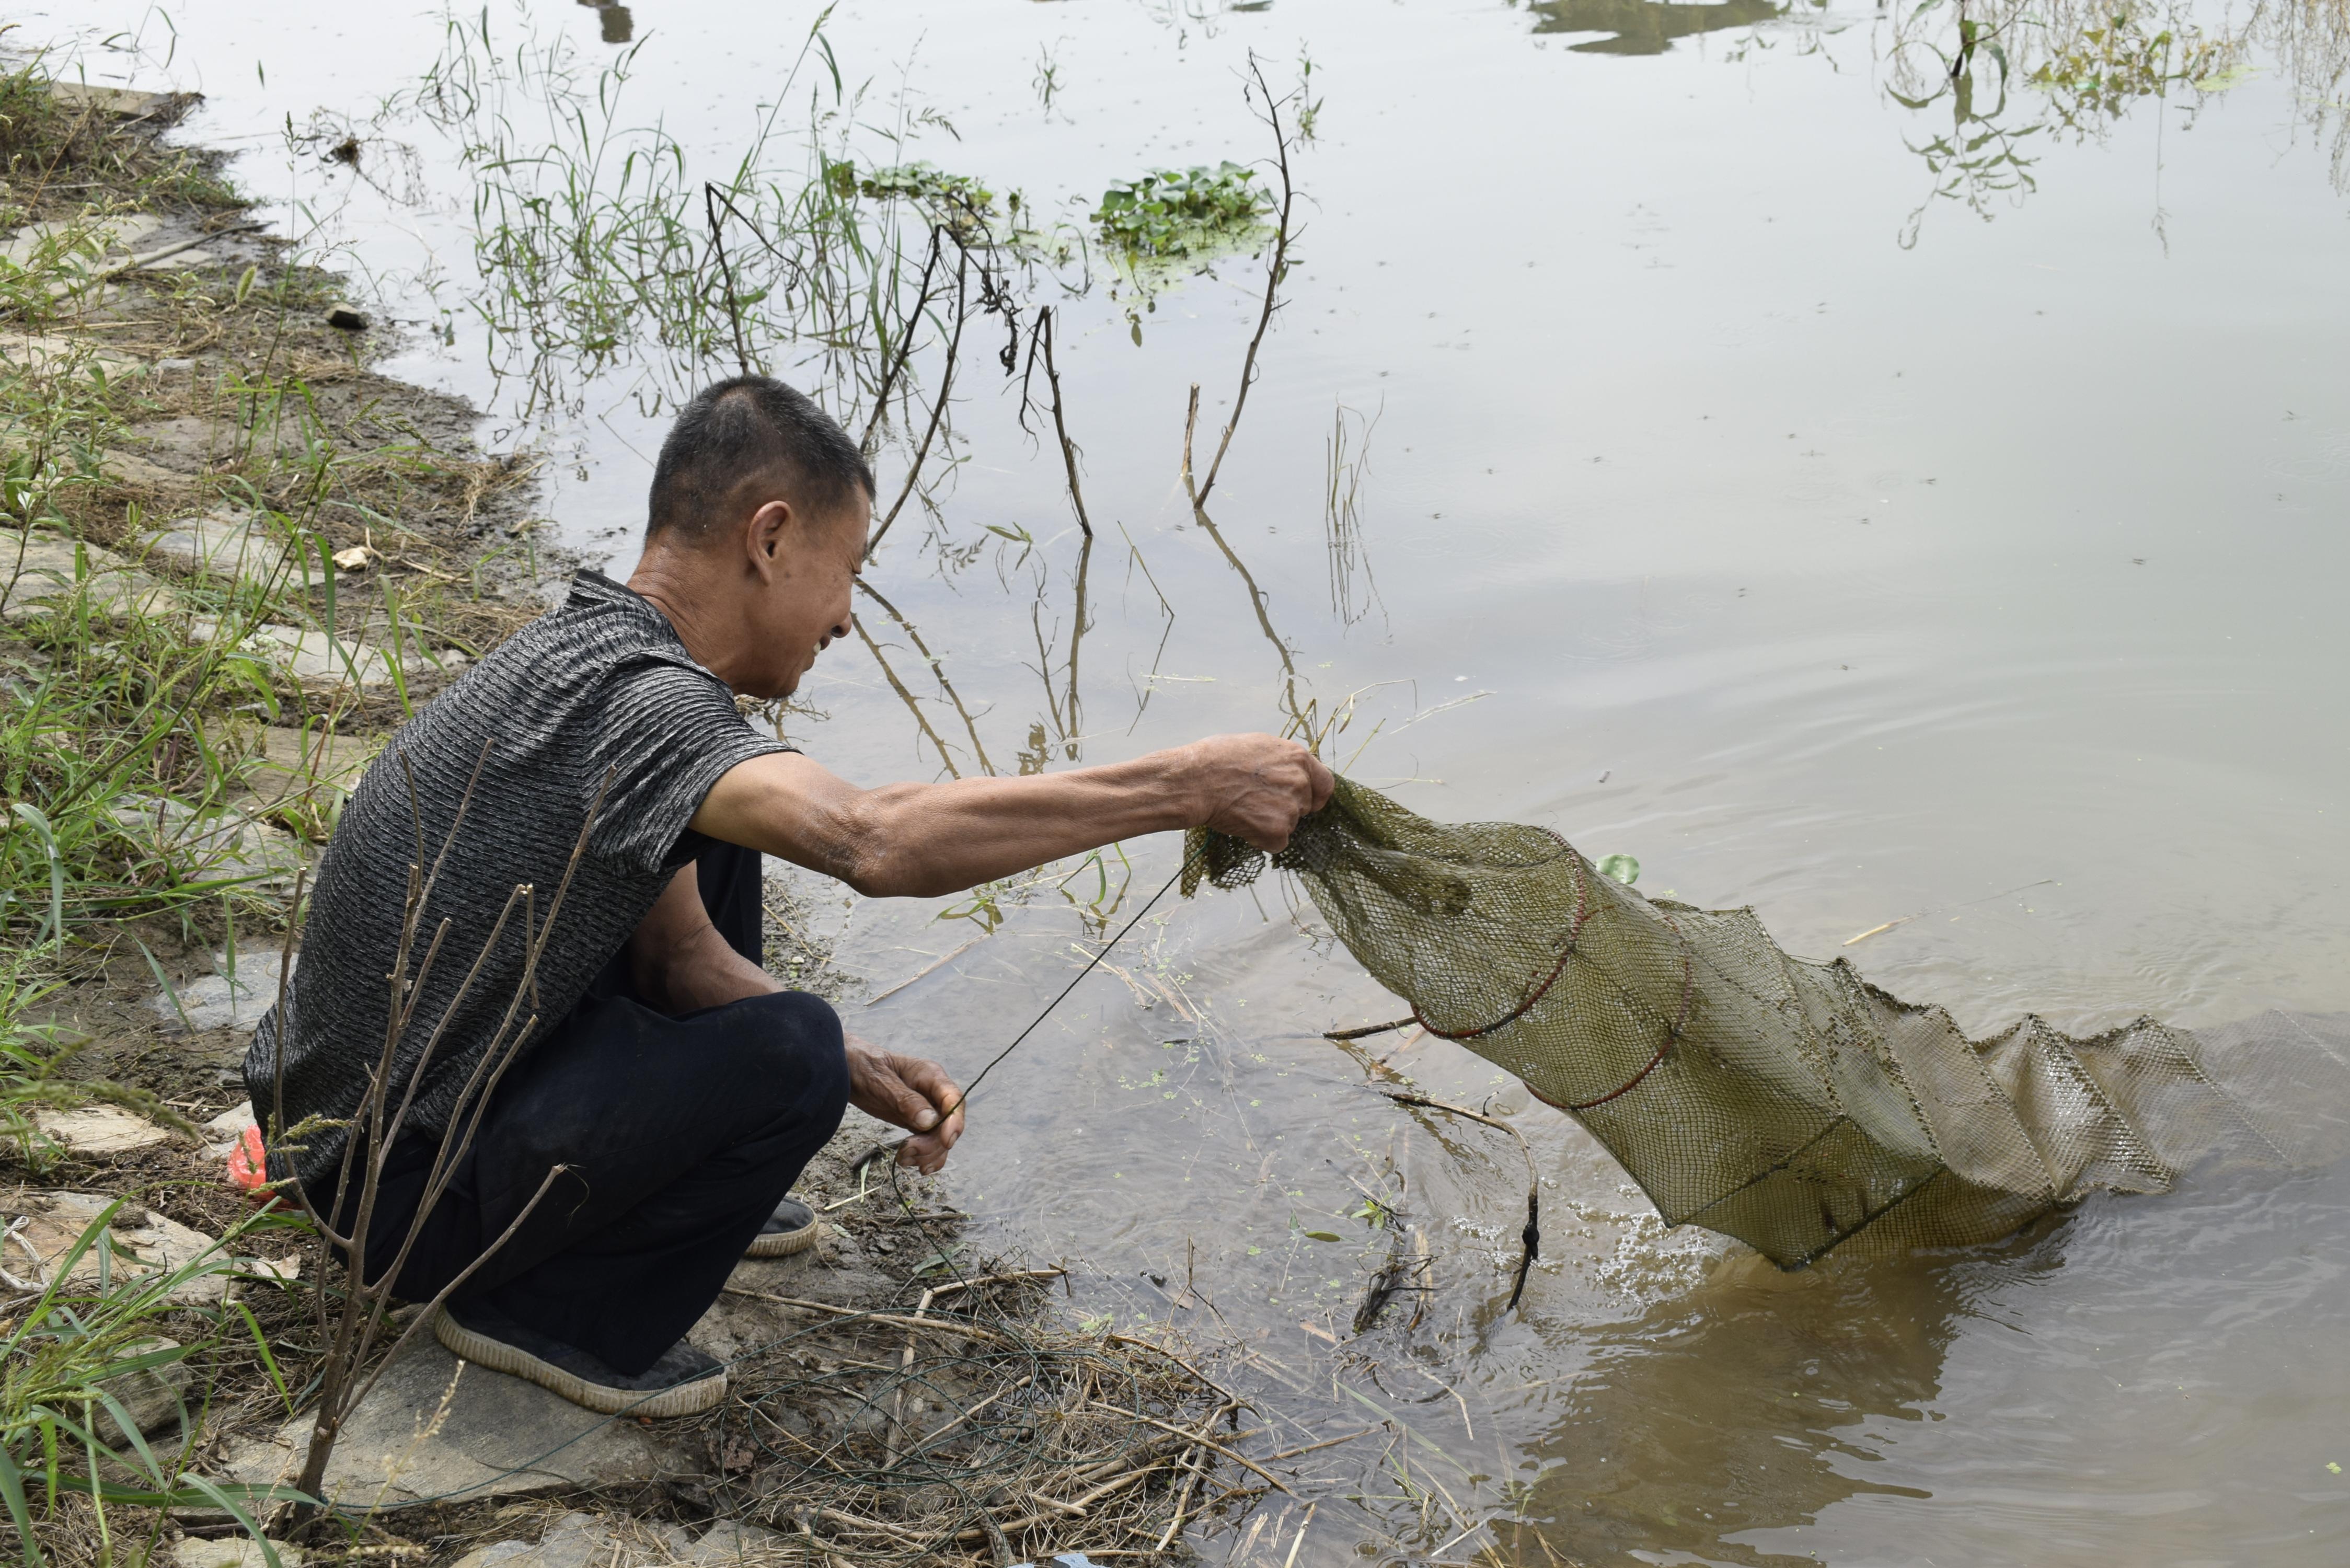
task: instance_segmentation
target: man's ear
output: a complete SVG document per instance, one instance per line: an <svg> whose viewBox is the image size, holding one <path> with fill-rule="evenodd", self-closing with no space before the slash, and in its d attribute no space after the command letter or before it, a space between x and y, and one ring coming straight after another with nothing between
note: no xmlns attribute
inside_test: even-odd
<svg viewBox="0 0 2350 1568"><path fill-rule="evenodd" d="M789 503L773 499L760 505L745 521L743 540L748 566L764 582L770 582L782 567L784 552L795 515Z"/></svg>

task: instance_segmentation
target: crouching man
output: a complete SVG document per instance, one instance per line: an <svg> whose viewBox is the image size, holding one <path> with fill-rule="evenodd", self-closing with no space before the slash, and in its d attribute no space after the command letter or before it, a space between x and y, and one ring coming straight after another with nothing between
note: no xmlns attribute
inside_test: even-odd
<svg viewBox="0 0 2350 1568"><path fill-rule="evenodd" d="M851 1104L912 1133L900 1161L935 1172L962 1132L961 1092L938 1066L858 1041L822 1000L782 988L761 968L761 855L782 857L873 896L939 897L1128 837L1203 824L1272 850L1330 793L1330 774L1301 747L1264 735L1225 735L1107 766L1019 778L857 788L747 724L734 701L789 696L824 648L850 631L851 587L868 539L874 482L853 441L806 398L765 378L715 385L681 411L656 464L644 553L626 584L582 573L566 602L480 661L396 735L348 799L320 869L284 1013L265 1016L248 1052L244 1077L265 1126L356 1119L386 1041L411 863L429 873L386 1102L392 1129L361 1261L371 1280L396 1267L399 1295L427 1301L463 1277L434 1326L452 1351L598 1410L679 1416L723 1399L725 1368L684 1341L741 1257L793 1251L815 1239L815 1217L785 1193ZM343 1158L353 1133L335 1127L276 1139L271 1174L298 1179L317 1209L348 1225L360 1184ZM442 1154L438 1196L401 1255Z"/></svg>

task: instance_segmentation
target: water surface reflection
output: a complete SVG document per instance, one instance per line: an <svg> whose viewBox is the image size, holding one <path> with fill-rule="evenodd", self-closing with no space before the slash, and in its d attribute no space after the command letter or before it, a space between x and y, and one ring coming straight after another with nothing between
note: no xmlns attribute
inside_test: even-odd
<svg viewBox="0 0 2350 1568"><path fill-rule="evenodd" d="M1563 1420L1526 1450L1544 1463L1513 1540L1518 1562L1540 1562L1543 1543L1568 1557L1612 1563L1638 1552L1689 1552L1714 1561L1772 1566L1812 1561L1738 1542L1741 1532L1807 1526L1831 1505L1867 1493L1928 1498L1918 1488L1867 1474L1882 1455L1855 1437L1869 1418L1923 1423L1943 1393L1944 1360L1966 1314L1968 1263L1948 1258L1833 1261L1802 1275L1781 1276L1748 1257L1723 1265L1703 1287L1656 1305L1638 1320L1587 1335L1588 1369L1572 1384ZM2058 1265L2019 1246L2016 1271L2026 1276Z"/></svg>
<svg viewBox="0 0 2350 1568"><path fill-rule="evenodd" d="M1680 4L1654 0L1535 0L1526 8L1536 16L1535 34L1606 34L1610 36L1568 46L1572 52L1636 56L1664 53L1675 39L1733 27L1756 25L1780 16L1785 8L1764 0L1726 0L1714 4Z"/></svg>

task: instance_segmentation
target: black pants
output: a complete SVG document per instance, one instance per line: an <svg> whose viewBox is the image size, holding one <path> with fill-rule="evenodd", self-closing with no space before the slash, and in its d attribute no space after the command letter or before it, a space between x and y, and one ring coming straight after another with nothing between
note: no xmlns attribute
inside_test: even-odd
<svg viewBox="0 0 2350 1568"><path fill-rule="evenodd" d="M519 1229L458 1292L630 1375L643 1371L700 1319L767 1216L841 1121L848 1088L841 1024L829 1004L807 993L785 992L672 1017L644 1005L617 959L578 1008L508 1071L394 1287L407 1300L429 1300L498 1240L556 1166L568 1167ZM390 1151L367 1251L369 1277L390 1265L420 1203L437 1145L410 1135ZM760 950L757 855L723 846L702 859L700 885L722 935L755 962Z"/></svg>

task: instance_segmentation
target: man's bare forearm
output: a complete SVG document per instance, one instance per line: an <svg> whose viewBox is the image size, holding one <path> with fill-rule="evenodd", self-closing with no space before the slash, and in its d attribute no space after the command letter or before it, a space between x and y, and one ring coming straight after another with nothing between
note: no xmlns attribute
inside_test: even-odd
<svg viewBox="0 0 2350 1568"><path fill-rule="evenodd" d="M1284 846L1301 815L1320 808L1332 791L1332 774L1301 745L1262 734L1216 736L1127 762L1039 775L858 789L797 753L764 755L736 765L713 785L691 826L712 837L760 850L837 877L868 896L936 897L1134 836L1202 824L1271 851Z"/></svg>
<svg viewBox="0 0 2350 1568"><path fill-rule="evenodd" d="M1132 836L1188 826L1206 811L1181 752L1160 752L1133 761L1053 774L888 785L869 790L814 787L781 769L723 803L716 790L694 823L700 830L830 874L868 896L939 897Z"/></svg>

